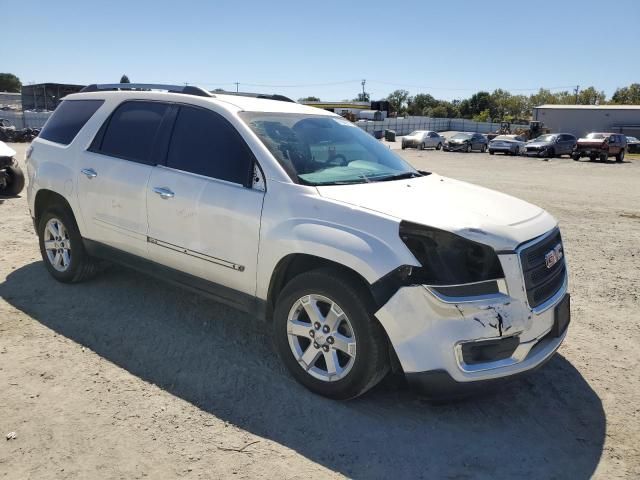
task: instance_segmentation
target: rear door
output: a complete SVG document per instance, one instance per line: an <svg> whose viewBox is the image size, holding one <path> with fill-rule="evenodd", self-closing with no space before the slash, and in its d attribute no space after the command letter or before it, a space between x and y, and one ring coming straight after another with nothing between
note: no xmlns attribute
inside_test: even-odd
<svg viewBox="0 0 640 480"><path fill-rule="evenodd" d="M252 189L252 177L255 161L251 151L234 127L222 116L208 109L191 106L181 106L177 114L165 165L153 168L146 193L149 229L149 258L159 263L243 293L254 295L256 286L256 271L261 213L265 189ZM227 299L233 302L233 292L221 289L220 296L230 295Z"/></svg>
<svg viewBox="0 0 640 480"><path fill-rule="evenodd" d="M126 101L117 107L98 132L89 149L82 155L78 173L78 197L81 211L87 230L85 237L140 256L147 256L147 239L146 188L150 174L160 155L158 148L163 119L170 107L160 102L142 101Z"/></svg>

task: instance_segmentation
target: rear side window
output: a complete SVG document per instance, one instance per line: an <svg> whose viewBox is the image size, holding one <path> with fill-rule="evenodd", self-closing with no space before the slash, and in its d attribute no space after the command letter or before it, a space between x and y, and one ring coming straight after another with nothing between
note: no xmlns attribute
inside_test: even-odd
<svg viewBox="0 0 640 480"><path fill-rule="evenodd" d="M176 169L244 185L248 182L250 171L253 161L253 157L248 147L233 126L221 116L209 110L199 108L183 106L179 111L174 128L167 159L167 166Z"/></svg>
<svg viewBox="0 0 640 480"><path fill-rule="evenodd" d="M104 102L103 100L64 100L56 109L40 133L39 137L60 144L67 145L71 143L80 130Z"/></svg>
<svg viewBox="0 0 640 480"><path fill-rule="evenodd" d="M100 145L95 145L93 149L103 154L150 165L159 163L150 157L152 152L156 137L164 115L169 107L165 104L156 102L130 101L122 104L114 111L107 123Z"/></svg>

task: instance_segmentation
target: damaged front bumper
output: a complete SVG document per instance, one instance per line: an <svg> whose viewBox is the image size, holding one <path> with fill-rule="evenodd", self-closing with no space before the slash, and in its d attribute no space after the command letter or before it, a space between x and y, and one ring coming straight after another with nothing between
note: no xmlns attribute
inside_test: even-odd
<svg viewBox="0 0 640 480"><path fill-rule="evenodd" d="M568 288L566 275L560 288L544 303L534 308L529 307L517 254L508 254L499 256L506 276L499 293L465 297L449 297L440 293L436 288L419 285L401 287L376 314L386 331L408 380L432 397L450 397L499 380L503 380L539 367L555 353L565 337L569 312L562 312L568 317L560 330L558 326L558 308L568 308Z"/></svg>

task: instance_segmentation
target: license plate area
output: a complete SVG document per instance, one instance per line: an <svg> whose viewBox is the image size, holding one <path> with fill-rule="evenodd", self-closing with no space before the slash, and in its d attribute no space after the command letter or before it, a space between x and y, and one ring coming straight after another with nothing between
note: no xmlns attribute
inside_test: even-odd
<svg viewBox="0 0 640 480"><path fill-rule="evenodd" d="M567 328L570 322L570 294L566 294L559 304L555 306L554 313L554 324L550 333L552 336L557 337L561 336Z"/></svg>

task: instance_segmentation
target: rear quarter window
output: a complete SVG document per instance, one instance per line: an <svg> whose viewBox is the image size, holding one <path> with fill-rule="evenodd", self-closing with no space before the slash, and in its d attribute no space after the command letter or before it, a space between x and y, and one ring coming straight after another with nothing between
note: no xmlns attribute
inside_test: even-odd
<svg viewBox="0 0 640 480"><path fill-rule="evenodd" d="M81 129L104 102L104 100L64 100L56 109L45 125L39 136L41 138L60 144L67 145L71 143Z"/></svg>

